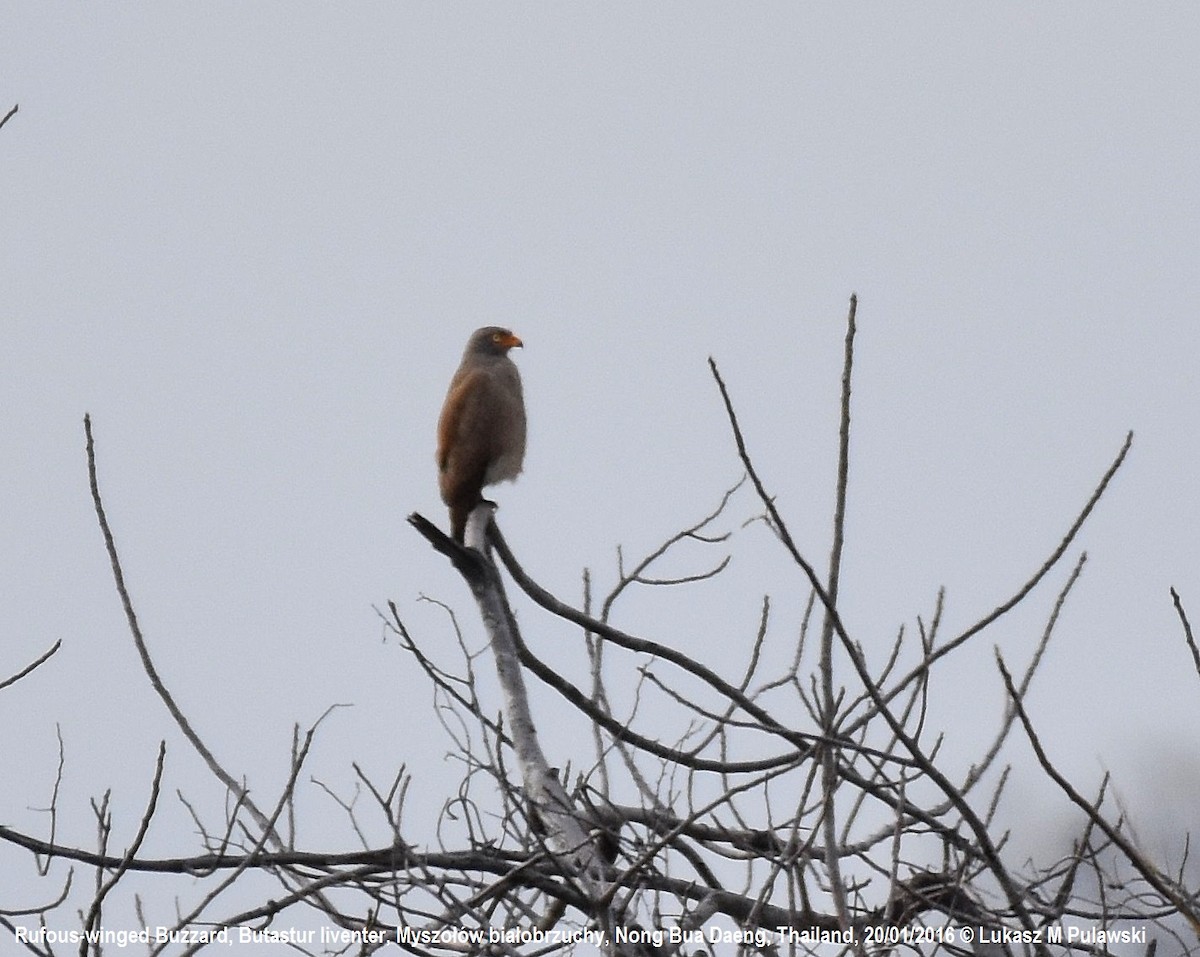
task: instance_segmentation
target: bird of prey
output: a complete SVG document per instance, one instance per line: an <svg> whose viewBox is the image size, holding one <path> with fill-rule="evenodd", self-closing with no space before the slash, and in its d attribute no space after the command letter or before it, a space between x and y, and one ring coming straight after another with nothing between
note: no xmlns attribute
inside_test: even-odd
<svg viewBox="0 0 1200 957"><path fill-rule="evenodd" d="M526 442L526 418L518 366L507 356L510 349L524 345L509 329L491 326L478 329L469 338L460 364L451 381L438 424L437 460L441 498L449 508L453 538L462 544L468 515L482 500L482 487L514 478L521 472Z"/></svg>

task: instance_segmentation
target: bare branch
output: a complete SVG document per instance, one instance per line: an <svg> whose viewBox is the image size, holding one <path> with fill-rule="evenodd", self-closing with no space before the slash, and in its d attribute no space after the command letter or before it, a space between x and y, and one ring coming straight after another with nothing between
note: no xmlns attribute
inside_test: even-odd
<svg viewBox="0 0 1200 957"><path fill-rule="evenodd" d="M31 673L43 664L60 650L62 643L62 639L58 639L51 647L34 661L23 669L10 677L0 682L0 691L14 684Z"/></svg>
<svg viewBox="0 0 1200 957"><path fill-rule="evenodd" d="M254 804L243 786L226 771L193 729L163 682L151 658L126 585L113 534L109 524L99 490L91 420L89 414L84 419L89 481L93 502L108 554L116 587L124 610L129 628L144 669L152 686L184 735L217 778L242 801L261 826L265 826L267 818Z"/></svg>
<svg viewBox="0 0 1200 957"><path fill-rule="evenodd" d="M114 872L98 891L84 920L84 935L98 927L103 901L118 882L128 871L148 832L151 821L156 811L165 760L166 747L165 741L160 743L149 800L134 838ZM86 935L80 942L80 957L86 957L89 945L89 941Z"/></svg>
<svg viewBox="0 0 1200 957"><path fill-rule="evenodd" d="M1132 446L1133 434L1130 430L1116 457L1104 474L1085 505L1055 549L1028 581L1017 590L1012 596L959 635L931 653L923 664L900 680L884 697L889 701L931 664L942 658L991 625L1010 611L1026 598L1063 556L1098 503L1123 463Z"/></svg>
<svg viewBox="0 0 1200 957"><path fill-rule="evenodd" d="M1170 592L1176 611L1184 630L1185 640L1192 656L1195 669L1200 675L1200 651L1194 638L1191 626L1178 593L1175 588L1171 587Z"/></svg>
<svg viewBox="0 0 1200 957"><path fill-rule="evenodd" d="M997 648L996 661L1013 706L1041 766L1046 773L1060 788L1072 803L1083 810L1089 821L1096 825L1153 888L1174 906L1189 922L1195 931L1200 935L1200 914L1187 893L1178 888L1163 874L1150 864L1130 841L1072 786L1050 761L1026 712L1021 698L1000 653Z"/></svg>
<svg viewBox="0 0 1200 957"><path fill-rule="evenodd" d="M819 669L821 682L820 713L822 731L829 738L837 734L837 700L834 693L833 668L833 640L834 632L833 609L837 602L843 545L849 462L850 406L857 297L851 295L845 338L837 479L836 486L833 535L828 578L828 593L821 638ZM851 925L849 908L841 872L838 850L836 804L835 798L839 782L837 753L831 747L821 749L823 811L821 820L826 848L825 864L830 876L830 889L841 928L847 931ZM856 940L855 950L863 954L862 944Z"/></svg>
<svg viewBox="0 0 1200 957"><path fill-rule="evenodd" d="M725 570L742 540L718 525L745 526L730 510L738 485L726 491L716 509L636 559L617 546L616 585L593 604L593 575L585 570L582 612L560 601L524 572L496 526L490 502L472 510L460 545L415 513L409 522L462 573L478 607L489 641L468 640L452 608L441 602L451 632L436 645L409 631L394 603L379 604L385 639L429 679L426 725L404 729L399 745L445 731L449 766L461 776L433 800L424 834L404 819L413 780L404 761L370 774L349 755L350 784L316 770L301 775L320 723L292 729L291 766L270 814L260 810L189 726L153 662L132 602L100 493L90 417L85 419L89 484L116 587L143 669L173 719L225 789L214 809L180 795L200 854L142 857L159 796L166 754L161 747L148 806L130 846L116 854L112 790L91 801L96 846L68 847L60 809L66 750L62 744L47 841L0 824L0 853L31 856L42 875L44 907L0 910L0 929L40 957L58 957L51 922L82 897L77 914L83 930L102 930L130 885L175 886L154 875L184 875L170 918L131 892L140 925L251 931L266 939L293 915L311 911L349 937L295 942L299 951L374 953L389 943L427 957L477 953L564 957L584 942L610 957L674 957L725 952L707 932L735 926L740 951L799 955L943 953L957 957L1014 957L1003 944L937 937L924 948L871 936L888 927L1035 931L1065 922L1151 921L1183 952L1197 905L1184 882L1190 848L1170 875L1147 860L1106 776L1094 801L1084 800L1051 766L1024 710L1026 695L1087 558L1081 555L1059 592L1019 682L999 664L1008 699L965 772L950 768L947 730L933 725L941 660L1026 598L1064 554L1130 450L1130 437L1055 551L1016 593L948 643L942 641L943 592L932 613L867 651L843 625L847 597L839 588L846 534L857 299L851 297L843 358L832 542L826 578L801 554L750 456L726 385L710 359L743 467L758 498L751 501L802 573L791 594L762 596L758 617L728 630L715 665L694 660L683 641L655 642L612 626L615 603L640 585L689 585ZM1086 812L1070 851L1049 864L1018 857L997 818L1015 763L997 766L1018 719L1048 775ZM535 606L523 627L582 628L583 642L558 643L544 661L522 639L493 552ZM342 808L353 849L297 850L313 796ZM552 722L569 723L571 734L553 737L567 751L554 768L539 741ZM687 544L721 546L698 566L673 564ZM1200 655L1179 594L1171 593L1198 674ZM150 948L191 957L208 943L151 942ZM797 614L795 638L779 645L780 614ZM1054 944L1021 942L1021 957L1047 957ZM823 620L816 656L806 640L817 607ZM660 937L667 928L705 932L683 943ZM0 688L28 675L57 652L57 644ZM555 692L530 700L529 675ZM490 703L493 659L504 705ZM238 913L215 914L237 887ZM77 865L90 868L84 889L70 879ZM79 948L100 957L103 933ZM564 931L563 943L522 935Z"/></svg>

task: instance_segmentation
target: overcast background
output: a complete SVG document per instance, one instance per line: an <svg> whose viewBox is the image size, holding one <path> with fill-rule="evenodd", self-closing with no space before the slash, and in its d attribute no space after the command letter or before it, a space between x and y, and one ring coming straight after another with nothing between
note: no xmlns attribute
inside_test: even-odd
<svg viewBox="0 0 1200 957"><path fill-rule="evenodd" d="M758 464L804 552L821 568L829 547L841 347L849 295L859 293L859 339L843 617L875 659L947 589L946 632L958 631L1013 592L1051 552L1132 428L1131 457L1061 570L948 673L934 708L956 755L974 755L1002 700L990 647L1027 656L1080 548L1091 556L1029 701L1053 754L1086 792L1110 768L1151 852L1178 864L1180 826L1195 810L1200 691L1167 591L1174 584L1200 620L1195 466L1200 252L1200 15L1194 5L895 5L14 3L0 15L0 115L21 104L0 135L0 679L63 638L55 660L0 697L0 821L45 836L60 725L66 755L58 839L91 843L87 799L112 786L119 848L137 827L160 737L168 740L167 783L221 804L139 671L87 493L82 416L93 415L102 487L141 622L165 680L220 757L269 805L286 777L291 729L340 702L313 750L314 774L349 794L353 759L382 781L407 761L436 801L450 770L425 687L373 611L392 598L414 632L436 651L452 641L444 611L417 598L428 594L455 607L473 644L480 635L463 583L404 521L414 509L444 523L432 462L436 414L468 333L479 324L506 324L519 334L531 433L524 477L497 491L503 528L529 570L563 597L578 601L582 567L610 586L617 544L636 556L710 509L742 473L705 359L721 364ZM679 557L662 572L689 573L732 551L727 582L672 597L636 596L619 622L739 674L765 591L777 597L771 647L786 649L806 593L761 525L739 526L759 509L743 491L722 527L737 531L726 551ZM1025 770L1014 785L1012 814L1040 802L1023 840L1050 847L1072 818ZM316 793L298 843L324 851L353 847L353 837ZM529 641L577 663L579 635L520 604ZM197 842L176 804L148 845L155 854L187 854ZM575 739L546 727L551 763L566 763ZM28 859L4 851L0 869L32 879ZM539 715L562 710L538 692ZM1009 758L1032 766L1021 742Z"/></svg>

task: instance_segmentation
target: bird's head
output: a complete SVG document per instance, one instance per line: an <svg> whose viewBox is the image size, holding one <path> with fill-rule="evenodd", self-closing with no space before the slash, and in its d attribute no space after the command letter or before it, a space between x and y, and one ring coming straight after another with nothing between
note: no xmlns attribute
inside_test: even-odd
<svg viewBox="0 0 1200 957"><path fill-rule="evenodd" d="M515 335L510 330L500 327L491 326L481 328L475 331L468 342L467 349L467 354L504 356L511 348L524 346L522 340Z"/></svg>

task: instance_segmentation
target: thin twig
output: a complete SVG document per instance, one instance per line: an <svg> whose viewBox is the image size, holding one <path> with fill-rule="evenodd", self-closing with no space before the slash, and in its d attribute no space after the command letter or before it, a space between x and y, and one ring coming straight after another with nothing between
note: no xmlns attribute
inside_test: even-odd
<svg viewBox="0 0 1200 957"><path fill-rule="evenodd" d="M92 428L90 414L84 418L89 482L94 506L110 561L115 583L138 654L152 686L184 735L200 755L215 776L232 792L238 795L260 826L265 828L268 818L254 804L243 786L228 773L196 733L165 686L151 657L126 585L113 534L110 527L99 490Z"/></svg>
<svg viewBox="0 0 1200 957"><path fill-rule="evenodd" d="M808 747L814 736L797 734L786 727L748 697L709 668L670 647L654 641L627 634L600 620L587 616L558 599L529 576L516 559L496 524L490 527L490 539L506 568L523 591L535 602L554 614L572 622L628 650L648 654L669 661L707 684L759 721L766 730L802 747Z"/></svg>
<svg viewBox="0 0 1200 957"><path fill-rule="evenodd" d="M14 684L34 671L60 650L62 643L62 639L58 639L51 647L34 661L23 669L10 677L0 682L0 691Z"/></svg>
<svg viewBox="0 0 1200 957"><path fill-rule="evenodd" d="M901 679L885 696L885 700L889 701L931 664L942 658L991 625L1023 601L1061 559L1100 500L1123 463L1132 446L1133 434L1130 430L1116 457L1104 474L1086 503L1058 545L1037 571L1008 599L963 632L935 650L919 665Z"/></svg>
<svg viewBox="0 0 1200 957"><path fill-rule="evenodd" d="M1184 630L1185 640L1192 655L1195 669L1200 675L1200 651L1195 640L1190 623L1180 597L1175 588L1171 587L1170 592L1176 611Z"/></svg>
<svg viewBox="0 0 1200 957"><path fill-rule="evenodd" d="M822 732L830 738L837 735L836 705L833 683L833 610L837 603L843 545L849 462L850 407L857 298L851 295L845 340L839 432L839 449L833 534L828 579L828 602L826 606L821 637L819 665L821 692L820 714ZM822 825L826 849L826 864L834 906L843 930L850 930L851 924L838 851L837 825L835 795L839 783L837 751L826 746L821 752L823 813ZM856 937L855 952L864 953Z"/></svg>
<svg viewBox="0 0 1200 957"><path fill-rule="evenodd" d="M148 832L150 824L156 810L164 767L166 748L165 741L161 741L159 748L149 801L140 823L137 833L113 874L102 886L94 898L84 921L84 936L80 943L79 957L86 957L89 943L88 935L98 924L103 901L117 883L128 871Z"/></svg>
<svg viewBox="0 0 1200 957"><path fill-rule="evenodd" d="M1081 809L1087 816L1123 854L1147 882L1185 917L1196 931L1200 934L1200 912L1186 894L1145 859L1137 848L1111 823L1100 814L1099 809L1086 800L1055 767L1048 757L1024 707L1022 699L999 650L995 650L996 661L1010 699L1039 763L1047 774L1059 787L1072 803Z"/></svg>
<svg viewBox="0 0 1200 957"><path fill-rule="evenodd" d="M245 806L272 845L282 849L287 845L274 829L274 821L261 811L251 798L247 787L233 778L218 761L191 726L161 679L151 658L126 585L114 537L108 521L99 489L93 436L90 415L84 415L89 484L94 506L110 561L115 583L137 651L150 682L185 737L201 757L212 772L236 798L238 805ZM321 903L330 913L334 913L332 906L322 898Z"/></svg>

